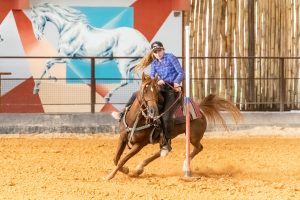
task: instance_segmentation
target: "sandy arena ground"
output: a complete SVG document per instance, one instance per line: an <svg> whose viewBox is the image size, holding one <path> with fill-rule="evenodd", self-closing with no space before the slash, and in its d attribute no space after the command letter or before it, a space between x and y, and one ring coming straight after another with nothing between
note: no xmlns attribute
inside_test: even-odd
<svg viewBox="0 0 300 200"><path fill-rule="evenodd" d="M256 199L277 199L281 200L294 199L300 199L300 137L265 136L259 137L250 135L239 137L212 137L206 136L202 141L204 149L193 161L191 167L193 174L193 178L183 179L182 164L185 154L185 141L183 136L173 140L173 152L167 157L158 159L145 168L145 172L138 178L130 177L119 172L110 182L101 180L113 167L112 159L115 152L117 141L117 136L101 135L63 135L0 135L0 199L7 199L131 199L207 199L211 200L220 199ZM158 145L149 145L135 157L126 164L131 170L143 159L158 149Z"/></svg>

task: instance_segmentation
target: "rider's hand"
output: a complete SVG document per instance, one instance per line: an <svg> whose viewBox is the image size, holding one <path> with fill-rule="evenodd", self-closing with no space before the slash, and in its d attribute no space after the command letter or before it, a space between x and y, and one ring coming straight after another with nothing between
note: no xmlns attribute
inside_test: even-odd
<svg viewBox="0 0 300 200"><path fill-rule="evenodd" d="M164 85L166 83L162 80L160 80L156 83L159 85Z"/></svg>
<svg viewBox="0 0 300 200"><path fill-rule="evenodd" d="M174 83L174 87L175 91L180 92L181 90L181 85L177 83Z"/></svg>

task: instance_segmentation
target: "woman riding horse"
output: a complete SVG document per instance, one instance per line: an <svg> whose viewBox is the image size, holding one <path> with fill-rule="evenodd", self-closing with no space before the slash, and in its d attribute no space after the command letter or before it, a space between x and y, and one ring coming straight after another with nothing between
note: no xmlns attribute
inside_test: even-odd
<svg viewBox="0 0 300 200"><path fill-rule="evenodd" d="M129 174L129 168L125 166L126 162L134 156L147 145L150 144L158 143L160 139L157 134L156 129L159 123L158 121L164 113L159 114L158 109L159 94L158 77L152 78L143 74L141 86L136 94L136 98L130 108L125 111L126 113L122 119L122 123L119 124L119 140L116 152L113 160L115 167L103 180L111 180L116 174L119 171L125 174ZM193 150L190 154L190 160L192 160L203 148L201 141L207 126L207 119L213 123L220 122L228 131L225 121L219 111L227 111L231 113L236 122L240 117L240 113L236 106L229 101L218 97L216 95L210 94L203 99L199 105L201 107L202 115L190 121L190 142L193 146ZM142 174L146 166L161 156L161 151L159 150L146 159L141 161L137 166L129 175L138 176ZM171 137L174 138L186 131L186 126L185 121L177 121L171 134ZM186 172L188 168L185 160L183 166L183 171ZM129 147L129 151L123 155L126 145Z"/></svg>
<svg viewBox="0 0 300 200"><path fill-rule="evenodd" d="M165 53L163 45L160 41L156 41L151 44L151 50L142 60L137 66L136 69L143 69L151 64L150 76L153 80L156 75L159 77L158 84L160 87L160 91L161 97L159 101L160 105L162 105L162 109L160 109L160 112L165 112L162 117L162 122L163 132L165 137L162 141L161 148L161 155L166 156L171 150L171 135L174 125L173 115L180 101L176 101L178 94L181 90L181 83L184 78L184 73L182 68L177 58L173 54L169 53ZM126 106L127 107L132 104L136 97L136 93L134 93L130 99ZM124 116L124 111L122 111L119 117L115 117L120 119Z"/></svg>

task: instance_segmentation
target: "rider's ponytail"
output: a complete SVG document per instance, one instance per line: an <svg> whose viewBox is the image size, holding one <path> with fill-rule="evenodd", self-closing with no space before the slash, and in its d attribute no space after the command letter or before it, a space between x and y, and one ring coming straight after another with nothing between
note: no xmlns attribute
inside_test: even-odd
<svg viewBox="0 0 300 200"><path fill-rule="evenodd" d="M135 69L135 71L142 70L146 68L146 66L147 68L149 64L151 64L154 59L154 56L152 51L149 51L140 61L136 66Z"/></svg>

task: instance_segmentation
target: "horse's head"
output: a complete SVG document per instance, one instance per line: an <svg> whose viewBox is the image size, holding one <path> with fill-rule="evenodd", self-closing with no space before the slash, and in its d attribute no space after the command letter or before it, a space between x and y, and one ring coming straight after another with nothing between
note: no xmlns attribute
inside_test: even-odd
<svg viewBox="0 0 300 200"><path fill-rule="evenodd" d="M39 14L35 11L35 7L34 6L31 10L30 17L32 23L33 29L35 36L38 40L40 40L44 34L44 30L47 20L45 16Z"/></svg>
<svg viewBox="0 0 300 200"><path fill-rule="evenodd" d="M86 24L87 22L86 16L78 10L74 9L70 7L64 7L50 3L46 3L31 7L30 17L35 35L37 39L41 39L44 34L44 31L46 23L49 22L53 23L57 28L60 34L66 27L68 28L72 27L77 24L80 23ZM73 31L77 31L79 30L75 30Z"/></svg>
<svg viewBox="0 0 300 200"><path fill-rule="evenodd" d="M141 105L146 112L146 117L152 119L153 119L159 114L158 109L158 97L159 91L157 83L157 79L159 78L155 77L154 79L151 79L151 77L143 73L142 76L142 82L139 95Z"/></svg>

